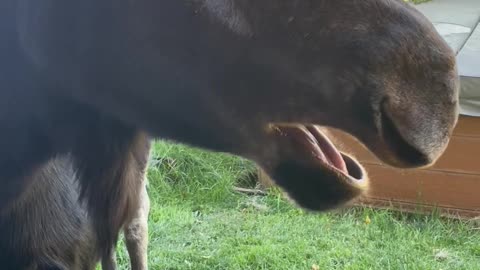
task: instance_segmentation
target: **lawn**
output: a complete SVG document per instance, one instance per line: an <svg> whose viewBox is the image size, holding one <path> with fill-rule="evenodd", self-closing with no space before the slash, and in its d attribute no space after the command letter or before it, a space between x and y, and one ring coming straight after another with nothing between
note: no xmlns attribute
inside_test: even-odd
<svg viewBox="0 0 480 270"><path fill-rule="evenodd" d="M442 219L436 216L410 215L387 211L357 208L322 214L308 214L294 207L283 199L280 193L273 191L267 196L250 196L233 192L232 185L248 185L248 172L252 170L252 164L244 160L226 155L215 154L164 142L156 142L149 172L149 192L152 202L149 224L150 234L149 259L150 269L289 269L436 269L480 269L480 232L470 223ZM121 269L128 269L128 257L123 246L120 242L118 256Z"/></svg>
<svg viewBox="0 0 480 270"><path fill-rule="evenodd" d="M419 4L432 1L433 0L403 0L406 2L410 2L414 4Z"/></svg>

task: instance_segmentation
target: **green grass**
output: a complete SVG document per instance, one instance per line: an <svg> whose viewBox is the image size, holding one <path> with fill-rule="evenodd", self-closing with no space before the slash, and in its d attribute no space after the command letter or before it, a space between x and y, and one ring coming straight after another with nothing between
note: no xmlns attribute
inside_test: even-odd
<svg viewBox="0 0 480 270"><path fill-rule="evenodd" d="M435 216L409 215L393 212L358 208L316 215L305 213L283 200L278 191L264 197L240 195L232 191L233 184L246 178L246 173L252 170L252 163L226 155L214 154L182 146L159 142L155 146L149 174L149 192L152 202L149 224L150 234L149 259L150 269L272 269L276 270L305 269L332 269L462 269L470 270L480 269L480 233L471 225L462 222L442 219ZM128 259L123 244L119 242L118 255L121 269L128 269ZM367 216L371 221L368 225L365 221Z"/></svg>
<svg viewBox="0 0 480 270"><path fill-rule="evenodd" d="M414 4L419 4L432 1L433 0L403 0L406 2L410 2Z"/></svg>

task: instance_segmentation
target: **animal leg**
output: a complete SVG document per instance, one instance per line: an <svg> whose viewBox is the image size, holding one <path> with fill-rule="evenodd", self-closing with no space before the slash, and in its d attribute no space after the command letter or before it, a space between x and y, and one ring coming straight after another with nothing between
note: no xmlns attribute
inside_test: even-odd
<svg viewBox="0 0 480 270"><path fill-rule="evenodd" d="M148 240L148 218L150 207L150 202L146 188L147 179L144 177L142 188L138 197L138 207L131 220L126 225L124 229L125 240L131 263L131 270L147 270L148 268L147 256Z"/></svg>
<svg viewBox="0 0 480 270"><path fill-rule="evenodd" d="M95 129L78 145L73 154L80 173L81 198L85 199L93 224L104 269L114 269L114 253L119 233L134 216L138 207L138 197L141 193L143 180L148 161L150 143L147 135L139 131L123 125L104 116Z"/></svg>

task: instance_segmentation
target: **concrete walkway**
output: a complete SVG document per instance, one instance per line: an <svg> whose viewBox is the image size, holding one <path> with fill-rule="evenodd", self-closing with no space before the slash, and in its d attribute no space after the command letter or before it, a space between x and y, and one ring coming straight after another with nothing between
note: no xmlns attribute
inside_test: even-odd
<svg viewBox="0 0 480 270"><path fill-rule="evenodd" d="M433 23L438 31L455 51L457 53L457 57L461 79L461 114L480 117L480 0L433 0L433 1L418 5L414 5L417 9L428 17Z"/></svg>

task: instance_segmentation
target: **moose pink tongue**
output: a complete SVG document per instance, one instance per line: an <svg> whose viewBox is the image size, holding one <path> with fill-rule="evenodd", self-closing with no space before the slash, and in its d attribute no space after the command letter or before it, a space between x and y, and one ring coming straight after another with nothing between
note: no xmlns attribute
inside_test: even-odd
<svg viewBox="0 0 480 270"><path fill-rule="evenodd" d="M314 126L308 126L307 128L317 141L319 147L324 153L331 165L348 175L348 172L346 164L340 152L336 148L332 142L328 138L328 137L323 134L318 127Z"/></svg>
<svg viewBox="0 0 480 270"><path fill-rule="evenodd" d="M287 136L294 140L298 145L300 147L313 154L313 156L324 164L328 164L347 175L348 175L348 172L345 161L340 153L329 139L320 131L318 127L312 126L307 127L302 125L289 126L277 126L277 130L281 132L283 136Z"/></svg>

